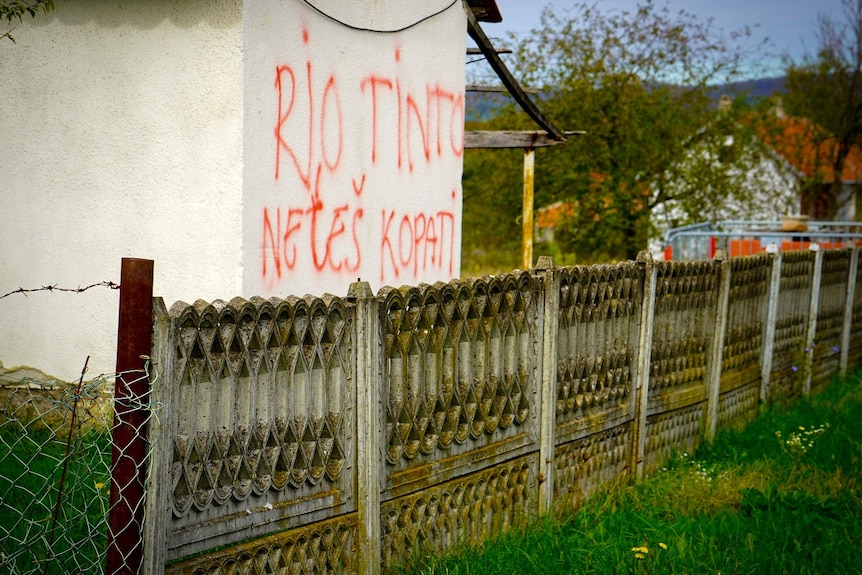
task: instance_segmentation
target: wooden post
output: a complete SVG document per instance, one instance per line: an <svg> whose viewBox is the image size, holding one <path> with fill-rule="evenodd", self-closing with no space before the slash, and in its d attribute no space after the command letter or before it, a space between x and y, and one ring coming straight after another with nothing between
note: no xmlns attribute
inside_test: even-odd
<svg viewBox="0 0 862 575"><path fill-rule="evenodd" d="M524 168L522 230L522 265L523 269L528 270L532 268L533 237L534 187L535 150L532 148L525 148L524 153Z"/></svg>
<svg viewBox="0 0 862 575"><path fill-rule="evenodd" d="M349 289L347 299L356 304L356 332L355 341L358 349L356 371L356 392L357 448L356 453L358 502L358 526L357 533L359 553L359 573L363 575L379 575L381 568L380 472L382 460L380 432L380 421L383 411L380 396L381 371L380 360L380 327L378 299L374 295L368 282L354 282Z"/></svg>
<svg viewBox="0 0 862 575"><path fill-rule="evenodd" d="M149 381L145 368L145 362L151 352L153 309L153 278L154 262L150 260L124 258L122 262L119 310L116 373L114 395L115 414L112 432L112 459L107 542L106 571L108 575L137 575L141 571L143 542L144 486L146 479L146 455L147 451L146 430L149 411L140 407L149 401Z"/></svg>

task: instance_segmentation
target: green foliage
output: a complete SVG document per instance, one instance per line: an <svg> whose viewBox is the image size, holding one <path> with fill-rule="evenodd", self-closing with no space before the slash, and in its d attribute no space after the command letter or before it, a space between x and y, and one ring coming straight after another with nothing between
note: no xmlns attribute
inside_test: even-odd
<svg viewBox="0 0 862 575"><path fill-rule="evenodd" d="M819 396L803 400L794 407L774 406L743 431L726 430L693 457L680 453L658 473L634 485L618 484L594 495L579 510L562 510L557 518L545 518L526 531L508 533L479 549L471 549L446 557L427 558L411 567L411 573L456 575L470 573L568 574L579 573L756 573L760 574L807 573L861 573L857 553L862 536L862 420L857 416L862 405L862 377L846 381L836 381ZM803 456L788 451L776 437L776 430L784 437L822 428Z"/></svg>
<svg viewBox="0 0 862 575"><path fill-rule="evenodd" d="M823 129L816 135L819 142L828 142L832 147L832 157L824 160L825 164L831 164L831 174L841 174L847 157L851 152L852 147L862 145L862 30L862 3L857 0L842 0L842 15L834 20L821 15L818 24L818 46L816 54L806 54L800 62L787 61L787 93L784 98L784 105L791 115L809 118ZM832 183L821 202L828 208L825 217L831 217L839 206L842 188L841 178L832 178ZM821 182L813 181L814 187Z"/></svg>
<svg viewBox="0 0 862 575"><path fill-rule="evenodd" d="M485 272L509 271L519 267L520 257L522 196L523 190L521 160L522 154L521 150L475 150L469 149L465 151L464 172L464 205L462 231L462 274L478 276ZM482 181L482 188L466 185L468 181Z"/></svg>
<svg viewBox="0 0 862 575"><path fill-rule="evenodd" d="M12 2L0 4L0 18L4 18L10 22L15 19L21 21L24 15L28 14L33 18L40 12L46 13L54 8L54 0L35 0L28 2L18 0Z"/></svg>
<svg viewBox="0 0 862 575"><path fill-rule="evenodd" d="M46 14L54 9L54 0L32 0L28 1L20 0L15 0L11 2L4 2L0 3L0 20L4 19L10 23L17 19L19 23L23 21L23 16L28 15L35 18L40 13ZM14 43L16 39L11 35L12 29L8 29L5 33L0 34L0 39L6 38Z"/></svg>
<svg viewBox="0 0 862 575"><path fill-rule="evenodd" d="M523 85L540 88L539 107L563 130L586 130L586 135L572 137L566 145L536 151L535 204L539 207L560 201L572 203L573 215L557 227L556 239L562 252L574 253L577 263L604 262L635 257L656 234L651 216L657 208L676 202L682 217L701 218L740 193L740 171L714 170L721 147L742 128L735 120L744 110L737 105L720 120L713 99L713 83L738 78L745 53L739 43L751 33L747 30L725 36L687 12L672 13L647 1L634 12L602 12L597 5L580 4L567 14L546 8L542 14L542 25L519 42L514 59L516 73ZM521 202L520 155L505 155L497 151L469 151L465 156L465 226L481 224L465 238L465 252L504 241L513 242L518 230L509 231ZM484 125L482 129L537 129L523 114L511 107ZM722 152L725 162L738 168L747 156ZM706 146L717 150L705 161L692 161ZM733 142L751 141L739 136Z"/></svg>

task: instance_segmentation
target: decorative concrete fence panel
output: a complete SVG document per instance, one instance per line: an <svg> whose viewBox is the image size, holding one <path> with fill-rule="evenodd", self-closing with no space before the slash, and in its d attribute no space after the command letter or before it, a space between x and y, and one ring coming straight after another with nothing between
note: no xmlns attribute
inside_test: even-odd
<svg viewBox="0 0 862 575"><path fill-rule="evenodd" d="M165 318L156 317L156 326L164 324L169 331L160 335L171 342L162 346L173 364L162 376L168 381L159 398L169 406L161 442L168 489L169 520L166 541L166 560L255 537L342 516L338 521L315 529L330 534L320 549L308 559L318 560L324 552L333 565L340 565L340 556L353 554L356 502L355 450L354 331L353 306L341 298L256 299L174 304ZM289 546L295 543L268 541L264 547ZM217 557L206 560L226 569L227 564Z"/></svg>
<svg viewBox="0 0 862 575"><path fill-rule="evenodd" d="M813 251L783 252L776 257L781 257L780 274L780 283L777 300L777 313L775 324L772 371L769 378L768 396L787 398L798 396L803 392L804 385L808 331L816 255Z"/></svg>
<svg viewBox="0 0 862 575"><path fill-rule="evenodd" d="M845 314L848 292L848 281L852 250L828 250L817 255L821 258L821 268L816 321L814 336L809 343L809 351L812 355L811 388L820 388L826 385L839 373Z"/></svg>
<svg viewBox="0 0 862 575"><path fill-rule="evenodd" d="M535 513L534 489L537 472L536 445L540 436L537 409L540 377L541 279L525 271L495 277L382 290L379 294L384 356L382 402L384 412L381 511L384 562L390 565L422 545L437 551L459 541L479 541L502 531Z"/></svg>
<svg viewBox="0 0 862 575"><path fill-rule="evenodd" d="M744 258L731 258L730 263L730 286L727 316L727 324L723 340L718 420L718 427L748 423L756 417L761 394L761 362L766 334L768 311L768 296L774 256L762 254Z"/></svg>
<svg viewBox="0 0 862 575"><path fill-rule="evenodd" d="M557 276L558 294L555 412L554 495L557 500L570 498L576 503L586 497L600 485L617 477L632 463L633 430L636 402L635 386L643 297L644 266L630 262L615 265L564 267Z"/></svg>
<svg viewBox="0 0 862 575"><path fill-rule="evenodd" d="M649 370L645 461L647 473L669 457L674 450L692 452L706 433L707 401L708 397L707 382L713 359L711 353L716 327L718 292L718 267L715 261L675 262L656 263L657 277L654 308L655 313Z"/></svg>

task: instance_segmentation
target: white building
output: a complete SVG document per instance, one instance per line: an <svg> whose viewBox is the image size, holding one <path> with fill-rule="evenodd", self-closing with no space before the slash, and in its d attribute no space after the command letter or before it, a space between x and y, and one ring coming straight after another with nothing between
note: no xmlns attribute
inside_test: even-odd
<svg viewBox="0 0 862 575"><path fill-rule="evenodd" d="M121 257L155 259L155 294L172 301L331 292L342 296L357 277L371 282L372 288L449 279L459 274L466 16L461 1L220 0L159 0L111 3L94 0L65 0L49 15L26 20L13 31L17 43L0 43L0 121L4 153L0 154L0 294L44 286L75 287L119 279ZM88 355L91 375L114 370L118 292L97 286L82 293L15 293L0 300L0 359L6 366L31 365L62 379L76 380Z"/></svg>

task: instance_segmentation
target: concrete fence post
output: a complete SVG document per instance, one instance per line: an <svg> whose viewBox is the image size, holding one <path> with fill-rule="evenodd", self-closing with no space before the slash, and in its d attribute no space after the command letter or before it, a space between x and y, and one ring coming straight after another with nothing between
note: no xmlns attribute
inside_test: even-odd
<svg viewBox="0 0 862 575"><path fill-rule="evenodd" d="M853 319L853 312L859 254L859 249L855 246L851 248L851 257L849 266L844 315L843 319L840 355L839 373L842 377L846 375L848 364L850 343Z"/></svg>
<svg viewBox="0 0 862 575"><path fill-rule="evenodd" d="M359 559L357 563L360 575L379 575L381 568L381 544L380 493L381 485L380 470L382 461L380 431L380 419L383 413L380 396L381 368L379 303L368 282L354 282L349 289L347 300L356 304L355 338L354 345L356 356L356 450L358 526L357 531Z"/></svg>
<svg viewBox="0 0 862 575"><path fill-rule="evenodd" d="M706 380L707 388L707 419L706 436L708 441L712 441L715 437L718 421L724 340L728 321L729 301L731 281L731 267L730 262L725 252L719 250L714 258L718 280L718 295L716 303L714 331L712 335L712 346Z"/></svg>
<svg viewBox="0 0 862 575"><path fill-rule="evenodd" d="M151 417L147 427L147 435L150 447L149 468L146 485L143 538L143 559L141 571L142 575L163 575L167 558L167 544L168 528L171 515L171 492L170 463L173 446L169 440L167 431L172 426L176 416L172 408L172 394L174 390L171 376L174 372L174 366L176 345L173 338L172 323L163 299L159 297L153 301L153 323L150 403L158 406L158 417Z"/></svg>
<svg viewBox="0 0 862 575"><path fill-rule="evenodd" d="M153 312L153 282L154 264L153 260L122 258L118 326L116 372L114 394L115 411L112 432L112 455L107 542L106 571L107 575L136 575L141 572L143 552L144 491L147 473L147 421L150 413L141 406L148 403L150 390L145 364L151 352Z"/></svg>
<svg viewBox="0 0 862 575"><path fill-rule="evenodd" d="M768 246L766 251L772 255L772 263L767 291L767 309L762 341L761 368L761 380L760 399L762 403L767 401L773 361L778 307L780 291L782 256L777 244L773 243Z"/></svg>
<svg viewBox="0 0 862 575"><path fill-rule="evenodd" d="M537 263L536 272L542 276L542 326L539 332L542 338L541 347L542 351L540 371L541 375L541 398L539 406L540 438L539 445L539 463L538 506L540 515L548 513L552 510L554 490L554 465L556 434L556 416L557 368L559 317L559 273L556 269L552 257L541 256Z"/></svg>
<svg viewBox="0 0 862 575"><path fill-rule="evenodd" d="M631 460L628 465L637 479L643 477L646 442L646 423L649 389L649 378L655 307L657 276L657 269L649 252L641 252L636 260L643 271L643 292L637 351L635 381L635 399L632 438Z"/></svg>
<svg viewBox="0 0 862 575"><path fill-rule="evenodd" d="M803 396L810 396L812 377L814 350L816 333L817 319L819 308L820 290L822 270L823 252L817 243L810 245L810 250L815 252L815 257L811 288L807 332L805 343L805 376L803 386Z"/></svg>

